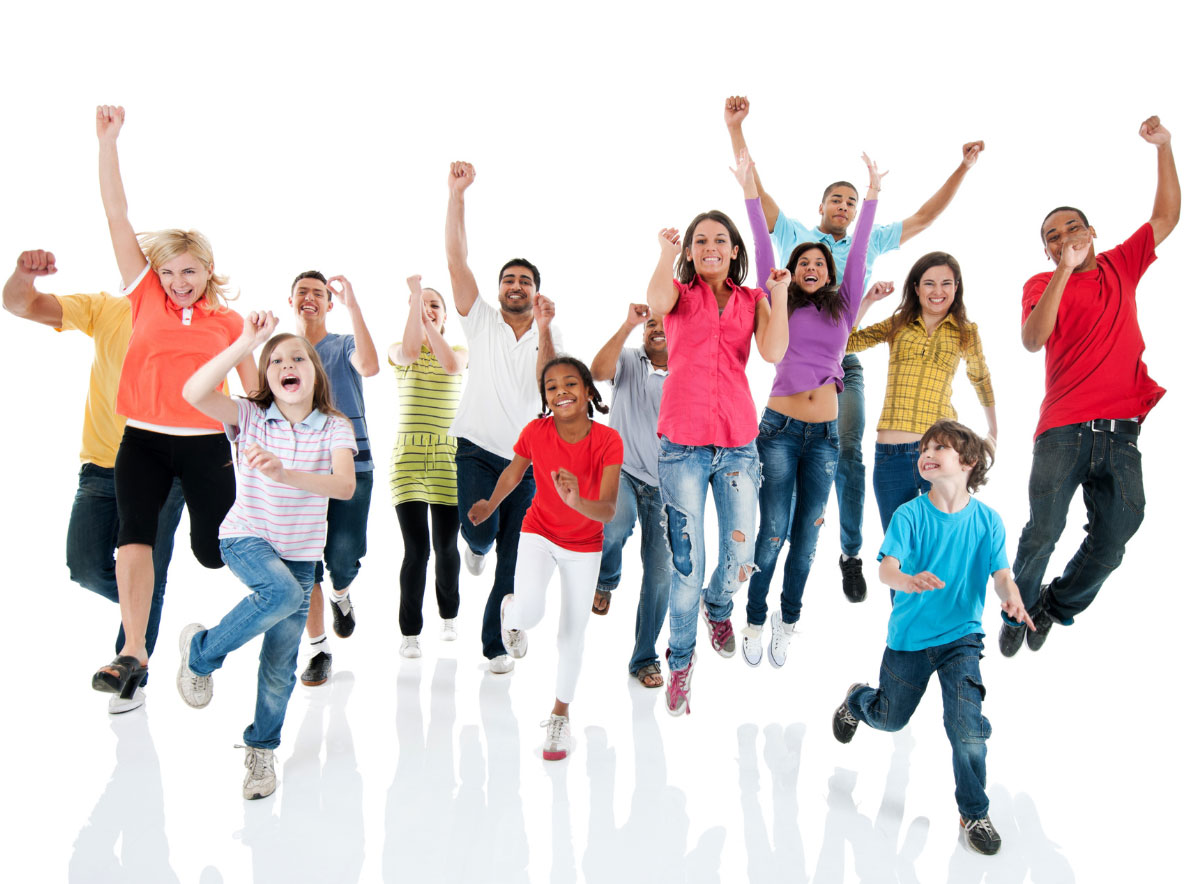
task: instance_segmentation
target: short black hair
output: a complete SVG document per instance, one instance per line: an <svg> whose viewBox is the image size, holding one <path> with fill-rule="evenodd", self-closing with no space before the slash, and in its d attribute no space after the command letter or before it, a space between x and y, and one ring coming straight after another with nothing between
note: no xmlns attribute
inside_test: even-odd
<svg viewBox="0 0 1200 884"><path fill-rule="evenodd" d="M828 198L833 189L840 187L847 187L854 191L855 195L858 196L858 192L857 189L853 183L844 180L834 182L827 186L824 191L822 197L822 203Z"/></svg>
<svg viewBox="0 0 1200 884"><path fill-rule="evenodd" d="M1040 234L1043 244L1046 244L1044 227L1047 220L1056 213L1064 211L1076 212L1085 227L1089 227L1090 225L1084 212L1076 207L1068 206L1059 206L1048 212L1041 223Z"/></svg>
<svg viewBox="0 0 1200 884"><path fill-rule="evenodd" d="M498 276L498 282L503 279L506 271L512 267L517 266L528 268L532 273L534 281L535 291L540 292L540 273L537 267L531 262L522 258L513 258L506 262L502 267Z"/></svg>
<svg viewBox="0 0 1200 884"><path fill-rule="evenodd" d="M314 279L318 280L328 287L328 281L324 275L319 271L315 270L308 270L299 274L293 281L290 291L294 292L296 284L303 279ZM332 298L332 293L327 291L327 297Z"/></svg>

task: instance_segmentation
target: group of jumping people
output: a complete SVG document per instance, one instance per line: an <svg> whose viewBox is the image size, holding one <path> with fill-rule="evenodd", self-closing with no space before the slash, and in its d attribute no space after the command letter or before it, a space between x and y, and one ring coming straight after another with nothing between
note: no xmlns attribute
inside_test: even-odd
<svg viewBox="0 0 1200 884"><path fill-rule="evenodd" d="M639 522L642 578L628 673L647 688L664 687L668 713L690 713L698 620L719 656L735 657L734 595L747 585L740 653L749 666L786 664L830 491L837 488L843 592L854 603L868 594L860 557L865 496L863 370L853 353L887 342L889 370L876 439L873 484L884 535L878 576L892 590L892 607L878 687L855 682L832 717L835 738L848 743L860 722L889 732L905 727L935 671L941 682L962 830L969 847L994 854L1001 842L988 816L984 690L979 670L987 579L1001 599L1000 649L1005 656L1042 647L1050 630L1088 608L1142 520L1144 504L1138 443L1142 422L1164 392L1145 371L1135 286L1179 218L1180 192L1168 131L1152 116L1139 129L1158 154L1157 190L1150 219L1121 244L1097 255L1085 213L1063 205L1046 214L1039 233L1052 269L1024 285L1022 344L1046 352L1046 381L1029 484L1030 512L1010 570L1000 515L974 497L993 461L997 431L995 400L978 328L967 318L963 272L953 255L931 251L912 264L891 317L863 326L870 305L895 293L892 282L869 283L874 259L928 228L947 206L985 148L981 140L963 145L961 162L929 200L903 222L875 223L885 175L865 153L868 189L841 180L824 189L815 228L787 216L765 190L742 132L750 101L733 95L723 108L753 241L756 286L749 288L750 251L731 217L715 209L657 235L660 254L642 301L629 304L621 325L588 365L566 354L535 264L515 257L499 270L497 306L483 299L467 258L465 195L476 175L469 162L451 163L445 237L452 301L468 346L448 343L446 296L411 276L402 338L387 349L400 403L389 490L403 537L399 616L402 656L420 657L424 591L431 552L442 640L457 638L460 533L468 572L480 576L492 546L497 553L480 636L491 673L510 673L542 616L554 571L562 584L558 671L542 754L552 761L571 751L569 708L580 676L589 615L607 615L621 578L623 546ZM141 706L158 631L175 529L186 505L194 555L205 568L227 566L251 591L216 624L182 629L177 687L186 704L200 709L211 701L214 675L229 653L262 635L255 712L244 733L246 799L275 791L274 754L296 678L315 687L331 677L332 655L323 620L327 593L334 634L349 638L356 625L349 590L364 557L373 472L361 380L379 372L378 355L350 280L309 270L294 278L288 300L297 331L279 334L271 311L234 312L207 239L193 230L137 234L129 219L116 148L125 109L97 107L101 194L123 287L121 295L46 295L33 283L57 270L52 252L24 251L3 292L6 310L57 329L80 329L95 341L78 488L66 536L70 578L121 605L115 658L91 677L115 715ZM1078 487L1088 510L1087 537L1060 576L1041 582ZM950 385L962 360L988 421L983 437L956 421ZM752 345L776 373L763 414L757 415L746 371ZM716 563L706 578L705 508L710 487L719 524ZM335 305L349 316L352 334L328 333L325 320ZM767 603L783 541L789 542L779 600ZM230 397L226 377L236 368L245 396ZM664 673L656 647L669 612ZM612 382L611 413L596 385Z"/></svg>

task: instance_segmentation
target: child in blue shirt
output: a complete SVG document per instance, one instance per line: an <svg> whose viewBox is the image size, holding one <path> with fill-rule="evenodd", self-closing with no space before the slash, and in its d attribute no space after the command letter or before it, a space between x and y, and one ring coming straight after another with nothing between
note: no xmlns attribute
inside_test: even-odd
<svg viewBox="0 0 1200 884"><path fill-rule="evenodd" d="M986 741L992 729L981 708L985 693L979 670L983 633L981 621L990 574L1006 615L1033 628L1010 570L1005 548L1005 530L998 514L971 495L984 481L994 453L990 444L956 421L942 420L931 426L920 441L919 474L932 484L929 492L900 506L891 520L879 555L881 581L896 590L877 690L863 683L852 684L832 720L835 739L848 744L861 720L879 730L896 731L907 725L935 671L941 683L946 730L951 746L960 823L969 846L982 854L995 854L1002 843L988 816L989 804L986 792Z"/></svg>

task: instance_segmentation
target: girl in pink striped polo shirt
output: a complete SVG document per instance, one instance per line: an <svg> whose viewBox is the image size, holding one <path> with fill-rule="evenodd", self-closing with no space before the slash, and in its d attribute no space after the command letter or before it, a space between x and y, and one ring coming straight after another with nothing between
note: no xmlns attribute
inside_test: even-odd
<svg viewBox="0 0 1200 884"><path fill-rule="evenodd" d="M193 374L183 388L183 397L200 411L226 425L228 435L237 445L237 496L219 531L222 560L252 590L210 630L193 622L180 635L181 662L176 683L185 702L197 709L206 706L212 698L212 672L221 667L228 653L263 634L254 721L244 730L246 774L242 793L247 800L269 796L275 789L273 749L278 746L286 707L295 683L295 661L308 610L315 565L324 551L328 498L347 499L355 492L355 436L349 421L333 407L329 380L314 349L304 338L284 333L268 340L259 357L256 393L237 402L217 390L227 373L272 334L278 320L270 313L251 313L245 318L240 339Z"/></svg>

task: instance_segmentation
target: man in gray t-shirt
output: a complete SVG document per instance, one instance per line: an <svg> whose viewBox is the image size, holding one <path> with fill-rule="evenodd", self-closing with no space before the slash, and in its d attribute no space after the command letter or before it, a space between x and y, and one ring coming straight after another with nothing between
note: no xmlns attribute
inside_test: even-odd
<svg viewBox="0 0 1200 884"><path fill-rule="evenodd" d="M651 313L647 305L633 303L617 333L601 348L590 366L595 381L611 380L614 389L609 423L623 437L625 456L615 517L605 525L603 553L593 608L594 614L607 614L612 592L620 582L623 546L633 531L635 517L641 524L642 585L635 626L635 645L628 672L649 688L662 686L663 680L655 646L665 618L670 585L669 554L663 523L663 504L658 484L658 441L657 426L663 386L667 371L667 344L661 317ZM622 348L630 333L639 325L644 325L642 347Z"/></svg>

